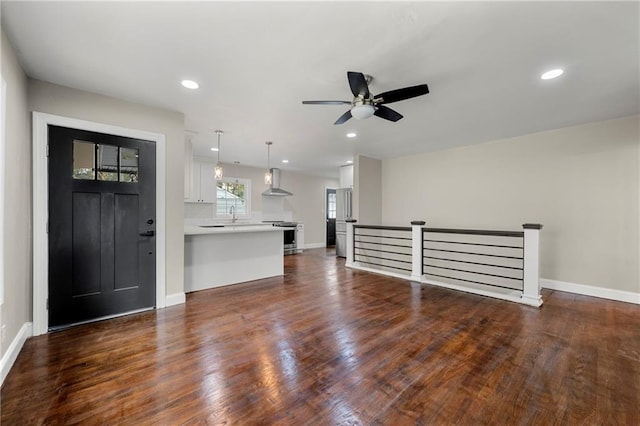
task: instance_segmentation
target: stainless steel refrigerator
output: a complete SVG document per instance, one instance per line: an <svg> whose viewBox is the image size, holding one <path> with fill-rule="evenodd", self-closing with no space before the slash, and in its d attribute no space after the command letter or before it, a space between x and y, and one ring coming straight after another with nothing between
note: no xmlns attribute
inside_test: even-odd
<svg viewBox="0 0 640 426"><path fill-rule="evenodd" d="M336 255L340 257L346 257L347 237L346 232L346 220L352 219L352 190L349 188L336 189Z"/></svg>

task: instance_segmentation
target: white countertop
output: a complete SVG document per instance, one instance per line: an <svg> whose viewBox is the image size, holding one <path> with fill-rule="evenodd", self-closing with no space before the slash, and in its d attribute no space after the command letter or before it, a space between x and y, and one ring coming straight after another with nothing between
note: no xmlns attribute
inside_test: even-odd
<svg viewBox="0 0 640 426"><path fill-rule="evenodd" d="M212 227L208 226L186 225L184 227L184 232L185 236L190 235L224 234L235 233L276 232L281 232L285 230L297 229L294 227L276 227L269 224L239 224L234 225L232 224L223 226L216 226Z"/></svg>

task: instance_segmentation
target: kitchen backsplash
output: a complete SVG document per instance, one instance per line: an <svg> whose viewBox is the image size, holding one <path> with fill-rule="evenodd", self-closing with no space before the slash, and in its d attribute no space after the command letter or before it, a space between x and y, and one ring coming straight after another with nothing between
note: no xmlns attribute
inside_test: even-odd
<svg viewBox="0 0 640 426"><path fill-rule="evenodd" d="M207 203L184 203L184 215L185 219L209 219L214 217L215 204Z"/></svg>
<svg viewBox="0 0 640 426"><path fill-rule="evenodd" d="M243 221L249 220L258 222L263 221L290 221L294 220L292 212L284 208L284 197L266 197L262 196L262 211L252 211L249 218L242 217ZM230 218L230 215L215 216L216 209L216 205L212 203L184 203L184 216L185 222L191 222L194 220L205 220L213 222L217 220L224 221Z"/></svg>

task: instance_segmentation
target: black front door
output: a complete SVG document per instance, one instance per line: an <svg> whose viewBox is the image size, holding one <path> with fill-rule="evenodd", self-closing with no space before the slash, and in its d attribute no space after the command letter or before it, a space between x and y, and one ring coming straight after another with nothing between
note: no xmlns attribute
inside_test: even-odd
<svg viewBox="0 0 640 426"><path fill-rule="evenodd" d="M148 141L55 126L48 126L49 152L48 190L49 244L49 329L57 328L155 306L155 144Z"/></svg>
<svg viewBox="0 0 640 426"><path fill-rule="evenodd" d="M336 232L336 189L327 189L326 192L326 239L327 243L326 244L328 247L335 246Z"/></svg>

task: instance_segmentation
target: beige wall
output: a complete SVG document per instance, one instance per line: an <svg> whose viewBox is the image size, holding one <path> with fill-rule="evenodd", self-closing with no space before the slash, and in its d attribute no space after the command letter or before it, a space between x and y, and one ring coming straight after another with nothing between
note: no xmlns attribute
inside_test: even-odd
<svg viewBox="0 0 640 426"><path fill-rule="evenodd" d="M635 116L529 135L472 146L387 160L382 163L382 222L391 225L406 225L412 220L426 220L428 226L518 230L526 221L545 225L541 234L541 274L543 278L631 292L640 292L639 262L640 220L640 142L639 117Z"/></svg>
<svg viewBox="0 0 640 426"><path fill-rule="evenodd" d="M128 102L109 97L35 80L29 80L29 110L134 129L157 133L165 135L166 141L166 285L167 294L183 293L184 248L183 221L183 187L184 118L183 114Z"/></svg>
<svg viewBox="0 0 640 426"><path fill-rule="evenodd" d="M6 115L6 162L3 166L5 175L4 234L4 268L5 300L1 310L1 324L4 329L4 338L0 344L0 351L2 356L24 323L32 321L32 267L31 174L31 122L27 104L27 79L4 32L2 32L1 49L1 73L7 84Z"/></svg>
<svg viewBox="0 0 640 426"><path fill-rule="evenodd" d="M284 197L284 209L293 214L292 219L305 224L305 245L312 244L325 244L325 187L336 188L338 184L337 179L319 177L291 171L281 170L280 181L280 186L284 189L293 193L293 196ZM264 177L265 169L232 164L223 164L225 177L250 179L252 192L251 203L252 212L262 212L262 192L268 188L264 183Z"/></svg>
<svg viewBox="0 0 640 426"><path fill-rule="evenodd" d="M382 195L381 191L382 177L382 161L359 155L355 158L354 166L353 205L353 217L357 220L359 224L368 225L380 225L382 222L381 212L382 204Z"/></svg>
<svg viewBox="0 0 640 426"><path fill-rule="evenodd" d="M326 230L325 232L326 221L325 188L337 188L339 183L338 179L325 178L286 171L281 171L281 187L293 193L295 195L290 197L285 197L285 209L293 211L293 219L302 222L305 224L305 245L312 244L326 244Z"/></svg>

